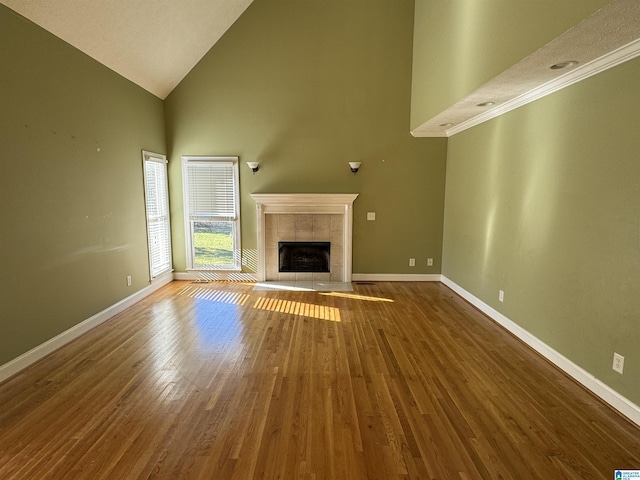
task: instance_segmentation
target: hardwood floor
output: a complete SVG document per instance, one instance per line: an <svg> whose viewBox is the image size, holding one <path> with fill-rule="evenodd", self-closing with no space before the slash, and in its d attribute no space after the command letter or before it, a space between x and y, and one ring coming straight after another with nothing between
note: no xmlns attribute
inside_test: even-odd
<svg viewBox="0 0 640 480"><path fill-rule="evenodd" d="M439 283L382 283L355 286L354 293L282 292L253 291L250 284L174 282L111 320L0 385L0 479L374 479L613 479L615 469L640 469L640 430Z"/></svg>

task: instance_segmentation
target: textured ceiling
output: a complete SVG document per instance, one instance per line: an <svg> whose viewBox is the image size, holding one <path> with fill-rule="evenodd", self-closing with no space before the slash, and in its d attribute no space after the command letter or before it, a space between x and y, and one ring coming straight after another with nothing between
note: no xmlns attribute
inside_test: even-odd
<svg viewBox="0 0 640 480"><path fill-rule="evenodd" d="M0 0L2 3L158 97L164 99L247 8L253 0Z"/></svg>
<svg viewBox="0 0 640 480"><path fill-rule="evenodd" d="M240 16L253 0L0 0L2 3L163 100ZM614 0L604 8L468 95L413 130L413 136L449 136L539 97L538 92L551 93L550 83L570 74L579 79L586 77L580 70L599 71L598 60L613 52L621 51L625 61L640 53L640 0ZM550 70L549 66L562 60L577 60L580 64L567 70ZM478 103L493 101L491 107L477 107Z"/></svg>

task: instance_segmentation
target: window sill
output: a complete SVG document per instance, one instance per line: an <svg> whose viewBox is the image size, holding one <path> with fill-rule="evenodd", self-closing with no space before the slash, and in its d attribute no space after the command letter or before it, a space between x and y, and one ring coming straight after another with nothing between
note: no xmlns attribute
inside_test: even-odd
<svg viewBox="0 0 640 480"><path fill-rule="evenodd" d="M235 273L243 271L241 267L235 268L236 267L227 268L229 267L219 268L208 268L204 267L202 268L187 268L186 271L189 272L213 272L218 273L231 272Z"/></svg>

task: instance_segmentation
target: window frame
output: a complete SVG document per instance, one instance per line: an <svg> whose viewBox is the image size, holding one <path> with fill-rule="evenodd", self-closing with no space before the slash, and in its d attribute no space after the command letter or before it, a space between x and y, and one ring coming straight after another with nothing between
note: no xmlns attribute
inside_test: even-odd
<svg viewBox="0 0 640 480"><path fill-rule="evenodd" d="M238 272L242 270L241 261L241 233L239 189L239 156L182 156L182 177L186 259L186 270L193 271ZM213 216L211 221L232 221L233 264L199 266L195 264L195 252L193 238L194 231L193 226L194 221L190 219L190 211L188 165L195 163L231 163L233 168L233 196L234 214L232 219L223 216L217 220Z"/></svg>
<svg viewBox="0 0 640 480"><path fill-rule="evenodd" d="M173 271L172 245L170 215L169 193L168 184L168 162L165 155L143 150L142 152L143 168L143 183L145 210L149 271L150 279L152 283L156 279ZM151 218L149 204L148 174L147 169L148 162L162 165L163 169L163 181L160 187L164 188L162 205L163 213L155 218ZM164 263L165 267L156 270L154 263L154 248L151 233L154 229L152 223L161 223L164 227L164 234L167 240L166 246L167 250L162 255L166 254L169 261Z"/></svg>

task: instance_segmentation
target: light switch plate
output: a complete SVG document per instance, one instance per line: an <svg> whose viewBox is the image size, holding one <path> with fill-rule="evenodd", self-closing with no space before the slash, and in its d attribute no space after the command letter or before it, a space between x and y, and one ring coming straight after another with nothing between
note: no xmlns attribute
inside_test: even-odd
<svg viewBox="0 0 640 480"><path fill-rule="evenodd" d="M376 217L376 213L374 212L368 212L367 215L367 220L370 221L375 221Z"/></svg>

